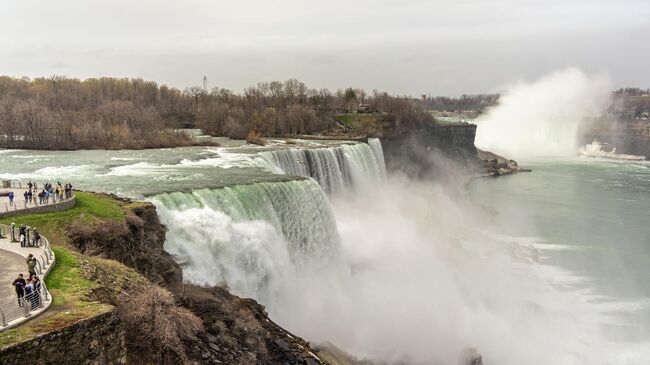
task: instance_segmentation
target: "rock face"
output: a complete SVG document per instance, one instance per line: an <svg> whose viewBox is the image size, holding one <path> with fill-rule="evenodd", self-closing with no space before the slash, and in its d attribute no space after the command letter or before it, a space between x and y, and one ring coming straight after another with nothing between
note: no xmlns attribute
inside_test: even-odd
<svg viewBox="0 0 650 365"><path fill-rule="evenodd" d="M600 120L589 126L584 128L581 132L581 144L584 145L595 140L605 143L616 148L617 153L650 157L650 119L626 119L623 118L614 120Z"/></svg>
<svg viewBox="0 0 650 365"><path fill-rule="evenodd" d="M160 285L174 285L182 281L182 269L163 248L165 237L165 228L160 222L156 213L155 206L148 204L133 206L124 222L110 221L94 225L82 224L70 226L69 233L72 242L80 252L118 261L136 270L153 282Z"/></svg>
<svg viewBox="0 0 650 365"><path fill-rule="evenodd" d="M0 363L8 365L37 364L53 365L58 364L127 364L127 352L124 335L124 330L114 310L92 318L61 329L50 332L33 340L0 350Z"/></svg>
<svg viewBox="0 0 650 365"><path fill-rule="evenodd" d="M480 170L481 164L477 157L477 150L474 144L476 129L476 125L470 124L454 124L446 125L433 123L423 123L419 125L382 138L382 144L386 161L387 169L394 171L401 171L412 177L421 177L436 173L436 170L443 169L450 159L474 171Z"/></svg>
<svg viewBox="0 0 650 365"><path fill-rule="evenodd" d="M312 364L322 364L321 360L315 355L308 342L290 333L269 319L263 307L253 300L240 298L231 294L224 287L205 288L185 285L175 290L184 292L182 304L204 320L205 332L195 341L186 342L186 354L196 364Z"/></svg>
<svg viewBox="0 0 650 365"><path fill-rule="evenodd" d="M205 331L194 338L184 339L184 349L188 364L322 364L307 342L283 329L268 317L263 306L251 299L246 299L230 294L226 287L207 288L182 283L182 269L163 248L166 228L159 222L155 207L149 203L132 207L124 222L105 223L98 225L71 227L71 240L78 249L88 255L95 255L121 262L139 272L153 282L165 287L175 295L178 305L188 309L202 319ZM171 357L164 360L164 364L181 364L181 359ZM127 359L138 359L143 363L148 363L129 351Z"/></svg>

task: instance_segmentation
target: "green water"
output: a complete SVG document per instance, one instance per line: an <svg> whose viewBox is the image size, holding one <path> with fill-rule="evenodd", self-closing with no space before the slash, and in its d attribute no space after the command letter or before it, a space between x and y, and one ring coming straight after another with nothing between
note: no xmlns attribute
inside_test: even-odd
<svg viewBox="0 0 650 365"><path fill-rule="evenodd" d="M519 237L521 242L537 249L540 254L540 261L569 270L581 279L578 284L567 285L567 289L579 287L591 295L588 300L601 303L612 319L607 330L614 339L642 341L650 338L650 165L646 163L619 162L584 158L558 160L534 161L522 164L533 169L533 172L495 179L482 179L471 184L472 197L492 213L495 224L504 228L505 234Z"/></svg>

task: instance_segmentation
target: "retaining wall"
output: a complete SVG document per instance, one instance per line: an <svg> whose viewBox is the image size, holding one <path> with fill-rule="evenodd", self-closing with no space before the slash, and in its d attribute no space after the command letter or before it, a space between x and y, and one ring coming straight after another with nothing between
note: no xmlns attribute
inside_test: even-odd
<svg viewBox="0 0 650 365"><path fill-rule="evenodd" d="M6 211L0 211L0 218L9 217L24 214L29 214L49 212L58 211L69 209L74 207L76 203L75 197L74 196L70 199L59 202L37 206L19 209Z"/></svg>
<svg viewBox="0 0 650 365"><path fill-rule="evenodd" d="M127 354L123 326L114 309L113 310L89 319L83 320L72 325L39 336L31 340L8 347L0 349L0 363L8 365L41 364L127 364Z"/></svg>

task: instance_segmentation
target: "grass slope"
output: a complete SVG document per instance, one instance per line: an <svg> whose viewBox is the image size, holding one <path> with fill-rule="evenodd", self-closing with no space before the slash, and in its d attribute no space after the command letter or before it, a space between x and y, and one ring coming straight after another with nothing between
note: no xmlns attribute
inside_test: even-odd
<svg viewBox="0 0 650 365"><path fill-rule="evenodd" d="M114 306L97 301L96 292L117 294L126 288L143 287L148 284L147 280L131 269L117 262L93 257L87 257L73 251L65 230L68 225L79 220L86 222L114 220L124 221L126 210L137 203L124 203L100 194L76 192L76 206L68 210L36 214L20 215L0 220L4 225L14 222L18 225L24 224L36 228L51 241L56 258L56 264L44 281L54 297L53 303L49 310L40 316L17 327L0 333L0 347L27 340L37 335L70 325L80 320L111 310Z"/></svg>

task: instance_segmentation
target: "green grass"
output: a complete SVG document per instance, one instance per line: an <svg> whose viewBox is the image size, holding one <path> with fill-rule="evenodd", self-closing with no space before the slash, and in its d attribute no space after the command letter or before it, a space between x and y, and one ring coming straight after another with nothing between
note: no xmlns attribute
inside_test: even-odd
<svg viewBox="0 0 650 365"><path fill-rule="evenodd" d="M39 334L65 327L78 321L110 310L112 306L88 299L90 291L100 285L85 278L81 263L82 259L80 254L60 248L53 248L56 258L56 264L46 278L45 283L54 299L49 309L42 315L19 326L6 331L0 332L0 347L30 339Z"/></svg>
<svg viewBox="0 0 650 365"><path fill-rule="evenodd" d="M334 117L339 121L346 124L354 130L365 133L370 133L372 134L383 131L387 127L387 123L383 115L373 114L339 114Z"/></svg>
<svg viewBox="0 0 650 365"><path fill-rule="evenodd" d="M108 219L121 221L125 220L124 209L120 203L105 195L82 192L75 192L75 207L67 210L43 213L21 215L0 219L0 223L8 225L13 222L18 226L24 224L33 228L37 228L40 233L47 237L51 243L66 246L68 245L68 239L65 229L68 225L78 220L90 222L94 220L104 220Z"/></svg>
<svg viewBox="0 0 650 365"><path fill-rule="evenodd" d="M65 230L68 225L76 221L93 222L111 220L123 221L125 217L125 210L139 203L127 204L100 194L76 192L76 207L66 210L53 212L21 215L0 219L0 223L9 224L14 222L18 225L24 224L38 229L51 242L56 258L56 264L46 278L45 283L53 296L54 300L50 308L44 314L17 327L0 333L0 347L30 339L36 335L67 326L80 320L111 310L113 306L91 299L93 289L103 286L111 285L118 288L132 282L147 286L146 280L134 271L117 262L84 256L72 250Z"/></svg>

